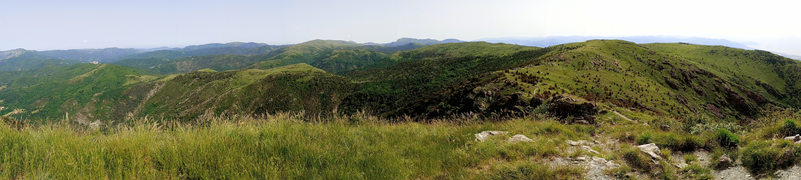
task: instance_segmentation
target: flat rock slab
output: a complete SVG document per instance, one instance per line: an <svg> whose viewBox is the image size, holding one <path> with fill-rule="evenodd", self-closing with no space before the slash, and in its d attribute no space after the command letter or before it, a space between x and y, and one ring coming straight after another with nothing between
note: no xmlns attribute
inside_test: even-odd
<svg viewBox="0 0 801 180"><path fill-rule="evenodd" d="M513 143L520 142L533 142L533 140L523 135L519 134L516 135L511 137L506 141Z"/></svg>

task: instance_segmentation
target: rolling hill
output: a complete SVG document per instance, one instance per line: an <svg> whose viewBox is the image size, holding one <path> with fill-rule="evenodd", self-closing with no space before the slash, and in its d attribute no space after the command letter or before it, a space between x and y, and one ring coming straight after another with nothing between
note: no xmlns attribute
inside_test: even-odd
<svg viewBox="0 0 801 180"><path fill-rule="evenodd" d="M1 106L5 107L0 114L19 119L26 119L41 122L51 119L63 118L70 113L70 119L84 124L88 124L98 120L106 121L109 117L109 113L114 102L116 102L123 90L132 85L140 82L153 80L158 77L147 75L144 70L122 66L103 64L77 64L63 68L57 68L55 72L42 76L27 76L18 78L3 85L4 89L0 91Z"/></svg>
<svg viewBox="0 0 801 180"><path fill-rule="evenodd" d="M287 111L304 111L309 114L348 113L367 110L385 117L410 116L423 119L473 113L485 116L527 114L545 103L554 114L567 119L582 119L590 111L580 108L597 108L616 111L627 111L644 116L666 116L680 118L687 113L704 114L733 121L749 120L761 116L761 110L773 107L800 107L798 96L800 63L765 51L673 43L639 44L616 40L597 40L553 46L545 48L478 42L437 44L421 47L414 44L405 44L406 51L395 47L364 45L343 41L316 40L285 47L262 55L217 55L186 57L171 60L155 59L124 61L128 66L80 64L69 66L42 65L43 70L34 70L0 73L0 77L7 77L0 92L0 97L7 108L0 113L7 114L17 109L22 109L11 116L17 118L59 118L69 113L86 123L100 120L115 123L128 119L147 116L188 121L203 115L254 115ZM174 75L153 75L154 72ZM593 107L576 106L588 103Z"/></svg>

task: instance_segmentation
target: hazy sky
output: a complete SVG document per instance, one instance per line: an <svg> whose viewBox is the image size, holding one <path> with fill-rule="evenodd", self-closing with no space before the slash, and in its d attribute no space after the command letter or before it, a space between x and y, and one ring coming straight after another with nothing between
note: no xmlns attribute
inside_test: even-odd
<svg viewBox="0 0 801 180"><path fill-rule="evenodd" d="M716 38L726 39L738 42L757 42L756 48L801 55L801 4L794 0L616 0L612 1L590 0L555 0L551 1L533 0L403 0L399 1L365 0L342 1L336 0L295 0L289 1L241 0L211 1L193 0L189 1L149 0L112 1L106 0L0 0L0 50L19 48L38 50L117 47L143 48L164 46L177 47L196 44L237 41L276 44L293 44L315 39L331 39L386 43L401 37L472 40L482 38L511 37L577 36L622 36L659 35Z"/></svg>

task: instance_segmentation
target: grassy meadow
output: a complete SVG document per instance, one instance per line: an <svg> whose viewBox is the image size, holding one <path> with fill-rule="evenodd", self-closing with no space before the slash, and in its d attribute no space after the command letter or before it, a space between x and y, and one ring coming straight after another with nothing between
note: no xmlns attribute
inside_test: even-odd
<svg viewBox="0 0 801 180"><path fill-rule="evenodd" d="M562 124L556 119L540 115L509 119L489 119L466 115L449 119L414 122L409 118L383 119L361 113L350 116L311 117L298 113L280 113L258 117L201 117L193 123L140 119L112 127L95 128L63 122L49 124L23 125L8 122L0 124L0 178L5 179L583 179L588 170L580 166L550 166L550 161L557 157L572 158L588 155L601 157L621 164L620 168L608 170L605 174L622 179L634 172L658 179L707 179L712 177L709 172L718 168L717 161L723 154L742 161L744 166L755 175L768 177L776 170L794 165L801 160L801 146L780 138L787 135L801 133L801 112L794 110L777 110L745 127L704 116L692 116L680 121L664 117L648 117L616 109L631 117L637 117L638 122L624 120L613 113L599 115L599 125ZM584 150L570 151L566 140L613 141L612 147L592 147L601 154L592 154ZM665 159L655 163L633 146L655 142L661 149ZM706 151L711 153L711 164L702 166L692 153L674 157L675 152L689 152ZM509 131L508 135L500 135L483 142L475 142L475 134L487 130ZM535 141L511 143L504 140L516 134L523 134ZM672 166L682 158L689 165L680 169Z"/></svg>
<svg viewBox="0 0 801 180"><path fill-rule="evenodd" d="M246 117L212 118L196 124L158 123L145 119L138 123L109 128L94 129L66 123L39 125L16 128L3 123L0 127L0 178L7 179L418 179L465 179L495 179L518 178L551 179L581 179L582 170L578 168L551 168L530 159L559 155L557 148L565 146L565 139L589 139L589 134L596 129L590 126L566 125L551 121L536 121L526 118L507 121L479 123L468 117L446 122L417 123L411 122L389 123L374 117L362 115L327 118L326 122L296 114L279 114L255 118ZM535 140L534 143L509 143L501 140L478 143L474 141L474 134L486 130L504 130L514 134L523 134Z"/></svg>

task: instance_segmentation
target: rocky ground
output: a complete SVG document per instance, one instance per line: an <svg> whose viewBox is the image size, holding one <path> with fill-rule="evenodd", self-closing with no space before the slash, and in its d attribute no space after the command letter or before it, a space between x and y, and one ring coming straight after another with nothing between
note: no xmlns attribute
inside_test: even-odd
<svg viewBox="0 0 801 180"><path fill-rule="evenodd" d="M619 179L608 174L608 171L620 167L627 162L620 160L607 160L598 156L603 156L597 151L606 152L611 152L615 151L618 144L617 140L607 138L600 141L594 140L591 142L581 140L577 141L566 141L571 147L565 150L569 153L577 151L587 151L590 155L586 155L572 158L570 157L552 157L547 160L551 168L562 166L578 166L586 169L585 179L596 180L604 180ZM757 179L754 175L750 174L746 168L742 165L742 161L733 162L733 167L712 170L711 174L715 179L722 180L744 180ZM787 169L777 171L773 177L765 177L759 179L801 180L801 166L797 165ZM705 151L690 152L698 158L697 163L704 167L708 167L711 163L710 153ZM678 170L688 165L683 159L684 153L673 153L672 158L673 164ZM652 178L647 174L636 172L632 172L625 175L626 179L648 179ZM680 179L685 179L680 175Z"/></svg>

